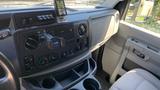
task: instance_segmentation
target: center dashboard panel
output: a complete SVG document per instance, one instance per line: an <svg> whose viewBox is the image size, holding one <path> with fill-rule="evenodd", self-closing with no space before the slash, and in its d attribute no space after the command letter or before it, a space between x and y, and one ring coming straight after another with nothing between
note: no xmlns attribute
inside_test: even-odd
<svg viewBox="0 0 160 90"><path fill-rule="evenodd" d="M58 17L54 8L52 7L30 7L32 8L17 9L2 11L0 14L1 18L0 19L0 42L1 46L0 48L1 52L9 58L9 60L15 69L16 73L20 80L22 85L26 90L30 90L33 88L37 88L36 90L52 89L55 90L66 90L70 88L75 89L83 90L87 90L91 88L97 88L94 90L101 90L100 85L94 76L96 72L96 67L97 69L96 63L92 57L91 52L95 49L98 44L93 42L99 41L96 36L100 36L106 34L100 31L109 32L106 30L111 29L108 31L113 31L113 29L106 27L106 24L114 27L114 25L110 23L111 17L114 16L117 11L115 10L107 10L104 8L98 8L93 10L81 11L75 11L69 10L68 14L62 18Z"/></svg>
<svg viewBox="0 0 160 90"><path fill-rule="evenodd" d="M57 22L57 21L54 10L52 11L44 11L29 13L19 13L14 15L15 29L14 38L16 46L16 48L21 69L21 76L24 76L33 74L47 69L64 62L77 56L81 54L89 49L88 23L84 19L83 21L67 22Z"/></svg>

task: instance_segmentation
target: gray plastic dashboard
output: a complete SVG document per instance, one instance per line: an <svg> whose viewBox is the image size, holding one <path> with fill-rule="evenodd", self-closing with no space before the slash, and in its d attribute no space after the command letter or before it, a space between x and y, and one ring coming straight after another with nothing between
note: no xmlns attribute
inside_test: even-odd
<svg viewBox="0 0 160 90"><path fill-rule="evenodd" d="M86 52L87 54L78 55L81 56L78 58L88 55L89 58L91 53L91 52L95 50L101 46L106 42L107 42L109 38L115 34L118 30L119 18L119 14L117 10L106 9L104 8L100 8L98 9L89 10L83 11L79 11L71 12L66 16L65 16L63 21L58 21L58 23L69 22L73 22L87 20L89 25L89 50ZM6 55L15 68L15 71L16 69L18 75L19 75L21 71L20 69L19 60L18 60L16 48L14 40L13 35L16 31L16 30L14 26L14 17L13 17L15 13L24 13L29 12L46 11L53 10L54 12L54 8L50 7L47 7L43 8L34 8L18 10L8 10L0 12L0 22L4 22L6 23L6 27L5 25L4 28L2 23L0 28L0 32L2 32L5 30L9 30L10 32L10 34L6 37L1 39L0 42L0 51L5 55ZM70 63L71 60L68 60L68 61L64 63ZM36 27L38 27L37 25ZM43 73L42 71L41 73Z"/></svg>

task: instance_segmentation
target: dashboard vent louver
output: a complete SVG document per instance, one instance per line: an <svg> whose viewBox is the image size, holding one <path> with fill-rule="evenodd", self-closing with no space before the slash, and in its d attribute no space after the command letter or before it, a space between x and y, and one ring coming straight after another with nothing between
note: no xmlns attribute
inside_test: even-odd
<svg viewBox="0 0 160 90"><path fill-rule="evenodd" d="M25 42L25 46L27 49L31 49L32 50L37 48L39 44L39 37L36 35L31 35L33 36L29 36L26 40Z"/></svg>
<svg viewBox="0 0 160 90"><path fill-rule="evenodd" d="M4 69L0 66L0 79L4 78L6 75L6 73Z"/></svg>

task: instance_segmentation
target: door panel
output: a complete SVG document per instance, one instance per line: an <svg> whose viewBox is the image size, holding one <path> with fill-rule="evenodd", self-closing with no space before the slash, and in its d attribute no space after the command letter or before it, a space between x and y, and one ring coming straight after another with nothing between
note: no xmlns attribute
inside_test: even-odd
<svg viewBox="0 0 160 90"><path fill-rule="evenodd" d="M128 23L121 21L120 24L118 33L113 37L110 40L106 45L105 48L102 62L103 70L111 75L111 79L110 79L112 83L116 80L117 75L122 75L129 70L127 70L127 69L140 68L146 69L147 70L159 77L160 77L160 70L159 72L160 66L160 57L160 35L158 34L144 29ZM125 67L126 69L125 68L124 70L124 65Z"/></svg>

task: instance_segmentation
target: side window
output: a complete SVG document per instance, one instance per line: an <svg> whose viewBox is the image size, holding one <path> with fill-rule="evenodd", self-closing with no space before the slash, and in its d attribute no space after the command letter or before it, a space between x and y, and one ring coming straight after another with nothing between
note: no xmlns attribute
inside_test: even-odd
<svg viewBox="0 0 160 90"><path fill-rule="evenodd" d="M126 19L125 17L125 21L129 22L130 23L144 28L148 30L154 31L155 32L160 33L160 0L131 0L127 14Z"/></svg>

